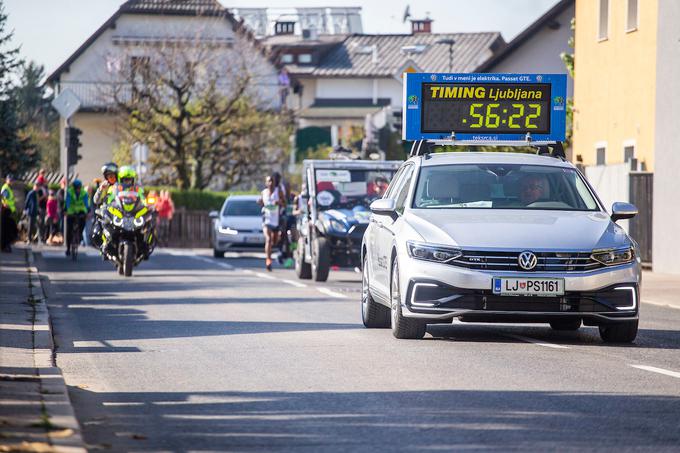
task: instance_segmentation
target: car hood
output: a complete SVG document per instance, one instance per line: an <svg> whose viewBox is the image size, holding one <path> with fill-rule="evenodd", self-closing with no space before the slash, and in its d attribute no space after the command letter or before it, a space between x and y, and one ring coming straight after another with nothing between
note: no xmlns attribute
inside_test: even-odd
<svg viewBox="0 0 680 453"><path fill-rule="evenodd" d="M441 209L414 209L407 212L405 219L421 236L424 241L446 245L458 246L465 249L548 250L589 250L602 248L619 247L630 245L630 241L625 231L610 220L609 216L601 212L541 211L515 210L496 210L492 211L476 209L445 210Z"/></svg>
<svg viewBox="0 0 680 453"><path fill-rule="evenodd" d="M365 224L369 223L371 211L362 206L351 209L331 209L326 211L322 211L319 215L321 219L334 219L339 221L348 226L351 226L357 224Z"/></svg>

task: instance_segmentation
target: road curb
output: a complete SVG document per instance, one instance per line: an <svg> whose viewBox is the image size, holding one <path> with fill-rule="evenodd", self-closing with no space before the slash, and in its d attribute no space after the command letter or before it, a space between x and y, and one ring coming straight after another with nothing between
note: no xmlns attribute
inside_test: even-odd
<svg viewBox="0 0 680 453"><path fill-rule="evenodd" d="M29 276L31 298L29 302L33 307L34 312L33 319L34 359L35 367L40 378L40 390L44 413L47 417L46 431L54 452L73 453L87 452L82 436L61 370L54 361L54 344L52 327L46 301L46 296L35 261L32 249L26 249L27 269Z"/></svg>

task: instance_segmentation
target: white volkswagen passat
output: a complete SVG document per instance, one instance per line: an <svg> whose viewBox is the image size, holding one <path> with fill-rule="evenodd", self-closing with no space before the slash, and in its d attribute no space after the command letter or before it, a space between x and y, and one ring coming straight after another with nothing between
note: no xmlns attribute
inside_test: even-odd
<svg viewBox="0 0 680 453"><path fill-rule="evenodd" d="M555 330L576 330L583 324L599 327L601 338L607 342L632 342L637 335L641 270L637 245L615 221L636 216L637 208L627 203L614 203L611 216L579 171L570 163L550 156L510 153L440 153L414 157L405 162L395 176L384 197L371 204L371 220L362 242L362 316L365 327L391 327L396 338L423 338L427 324L449 322L456 317L465 322L546 322Z"/></svg>

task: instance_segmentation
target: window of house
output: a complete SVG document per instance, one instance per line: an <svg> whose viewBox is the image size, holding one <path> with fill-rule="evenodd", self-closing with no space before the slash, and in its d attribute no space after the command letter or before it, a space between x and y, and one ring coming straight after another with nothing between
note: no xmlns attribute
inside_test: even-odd
<svg viewBox="0 0 680 453"><path fill-rule="evenodd" d="M605 165L606 163L605 156L606 152L606 148L604 147L597 147L596 150L596 165Z"/></svg>
<svg viewBox="0 0 680 453"><path fill-rule="evenodd" d="M627 16L626 31L630 32L636 30L638 27L638 0L627 0Z"/></svg>
<svg viewBox="0 0 680 453"><path fill-rule="evenodd" d="M299 54L298 57L298 62L301 64L309 64L312 62L312 58L311 54Z"/></svg>
<svg viewBox="0 0 680 453"><path fill-rule="evenodd" d="M609 14L609 0L599 0L599 17L598 40L604 40L608 38Z"/></svg>
<svg viewBox="0 0 680 453"><path fill-rule="evenodd" d="M625 145L624 148L624 162L628 162L631 160L635 158L635 146L631 144L632 145Z"/></svg>
<svg viewBox="0 0 680 453"><path fill-rule="evenodd" d="M148 70L150 66L150 57L146 56L132 56L130 59L130 65L133 72L139 72Z"/></svg>
<svg viewBox="0 0 680 453"><path fill-rule="evenodd" d="M294 55L290 54L283 54L281 58L281 62L285 64L289 64L294 62Z"/></svg>

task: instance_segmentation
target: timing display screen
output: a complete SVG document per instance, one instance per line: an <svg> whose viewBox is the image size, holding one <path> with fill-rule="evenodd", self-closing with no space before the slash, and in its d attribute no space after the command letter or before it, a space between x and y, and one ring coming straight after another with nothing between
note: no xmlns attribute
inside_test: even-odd
<svg viewBox="0 0 680 453"><path fill-rule="evenodd" d="M422 106L421 129L423 133L485 133L516 134L521 133L546 134L550 133L551 93L551 85L543 83L531 84L499 83L422 83Z"/></svg>

